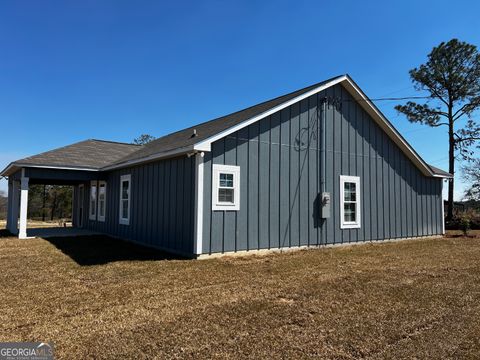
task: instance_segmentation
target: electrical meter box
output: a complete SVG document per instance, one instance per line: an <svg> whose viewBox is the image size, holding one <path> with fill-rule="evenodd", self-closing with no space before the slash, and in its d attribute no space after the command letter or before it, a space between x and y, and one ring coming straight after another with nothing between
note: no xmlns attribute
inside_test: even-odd
<svg viewBox="0 0 480 360"><path fill-rule="evenodd" d="M322 204L322 208L321 215L322 213L322 218L330 218L331 201L330 194L329 192L323 192L322 195L321 200L322 198L321 206Z"/></svg>

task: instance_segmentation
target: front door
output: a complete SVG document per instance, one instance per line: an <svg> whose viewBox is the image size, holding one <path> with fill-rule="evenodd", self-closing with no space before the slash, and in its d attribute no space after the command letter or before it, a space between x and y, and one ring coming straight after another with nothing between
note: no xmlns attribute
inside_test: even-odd
<svg viewBox="0 0 480 360"><path fill-rule="evenodd" d="M78 218L77 219L77 227L81 228L83 227L84 209L84 185L80 184L78 189L78 193L77 210L78 208L77 214Z"/></svg>

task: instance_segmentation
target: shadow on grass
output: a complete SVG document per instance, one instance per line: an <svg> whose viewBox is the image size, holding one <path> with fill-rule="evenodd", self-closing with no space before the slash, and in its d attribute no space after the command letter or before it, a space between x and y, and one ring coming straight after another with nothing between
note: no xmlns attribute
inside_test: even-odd
<svg viewBox="0 0 480 360"><path fill-rule="evenodd" d="M0 229L0 238L5 238L12 237L15 236L6 229Z"/></svg>
<svg viewBox="0 0 480 360"><path fill-rule="evenodd" d="M139 245L119 239L115 239L107 236L96 235L90 236L62 237L50 237L44 239L52 244L63 253L68 256L78 264L82 266L99 265L120 261L142 261L161 260L184 259L184 258L174 255L152 248Z"/></svg>

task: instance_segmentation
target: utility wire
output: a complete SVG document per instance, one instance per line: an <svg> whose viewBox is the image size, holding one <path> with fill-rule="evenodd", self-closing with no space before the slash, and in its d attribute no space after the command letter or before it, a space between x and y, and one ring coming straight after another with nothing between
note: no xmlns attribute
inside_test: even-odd
<svg viewBox="0 0 480 360"><path fill-rule="evenodd" d="M367 100L374 101L387 101L400 100L419 99L429 99L433 97L429 96L409 96L407 97L397 97L379 98L375 98L369 99Z"/></svg>
<svg viewBox="0 0 480 360"><path fill-rule="evenodd" d="M342 99L338 96L326 96L324 99L329 103L339 104L345 102L356 102L369 101L373 102L382 101L399 101L403 100L424 99L433 99L433 97L431 96L417 96L395 97L389 97L377 98L355 99Z"/></svg>

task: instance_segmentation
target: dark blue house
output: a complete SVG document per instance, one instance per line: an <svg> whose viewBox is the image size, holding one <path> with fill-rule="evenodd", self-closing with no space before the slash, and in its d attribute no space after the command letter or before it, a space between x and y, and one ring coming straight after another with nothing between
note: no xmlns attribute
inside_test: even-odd
<svg viewBox="0 0 480 360"><path fill-rule="evenodd" d="M291 248L379 240L432 236L444 233L442 194L442 182L451 175L426 163L405 140L348 75L333 78L228 115L168 135L142 146L96 140L85 141L13 162L0 174L9 180L8 229L22 238L27 237L27 209L29 184L66 184L74 186L74 226L192 257L208 254L271 249Z"/></svg>

